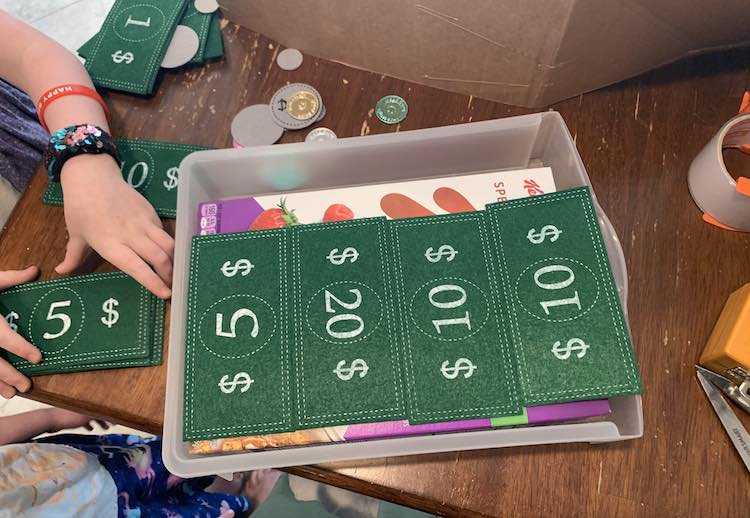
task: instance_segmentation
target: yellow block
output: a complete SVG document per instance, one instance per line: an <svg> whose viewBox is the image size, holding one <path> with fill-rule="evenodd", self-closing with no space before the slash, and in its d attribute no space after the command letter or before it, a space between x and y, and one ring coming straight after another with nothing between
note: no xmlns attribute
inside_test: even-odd
<svg viewBox="0 0 750 518"><path fill-rule="evenodd" d="M730 295L715 326L699 362L702 366L717 373L740 382L750 378L750 282Z"/></svg>

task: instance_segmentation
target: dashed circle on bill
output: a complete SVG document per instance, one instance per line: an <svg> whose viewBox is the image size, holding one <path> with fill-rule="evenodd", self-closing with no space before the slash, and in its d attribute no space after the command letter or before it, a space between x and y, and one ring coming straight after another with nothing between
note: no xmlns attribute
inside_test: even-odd
<svg viewBox="0 0 750 518"><path fill-rule="evenodd" d="M387 95L378 101L375 108L375 112L379 120L387 124L397 124L401 122L405 119L408 112L408 105L404 99L396 95Z"/></svg>

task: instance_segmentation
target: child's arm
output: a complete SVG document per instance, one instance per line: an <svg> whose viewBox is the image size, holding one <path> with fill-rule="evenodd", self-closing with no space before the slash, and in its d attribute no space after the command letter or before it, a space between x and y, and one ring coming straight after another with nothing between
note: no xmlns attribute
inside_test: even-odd
<svg viewBox="0 0 750 518"><path fill-rule="evenodd" d="M161 223L152 206L136 191L125 182L114 159L106 154L94 155L83 154L67 161L62 169L61 180L65 198L65 215L69 236L66 257L56 270L62 274L71 273L81 264L90 246L104 258L133 277L158 296L168 298L171 294L170 288L172 272L173 240L163 229ZM0 77L26 92L36 102L48 89L65 84L79 84L93 88L90 78L78 59L59 44L0 10L0 33L3 37L0 59ZM59 98L50 104L45 113L45 121L52 131L68 126L87 123L109 130L104 112L97 101L83 96L70 95Z"/></svg>
<svg viewBox="0 0 750 518"><path fill-rule="evenodd" d="M0 445L26 442L43 433L53 433L65 429L74 428L85 426L90 429L91 417L56 408L46 408L0 418ZM105 422L103 427L108 427Z"/></svg>

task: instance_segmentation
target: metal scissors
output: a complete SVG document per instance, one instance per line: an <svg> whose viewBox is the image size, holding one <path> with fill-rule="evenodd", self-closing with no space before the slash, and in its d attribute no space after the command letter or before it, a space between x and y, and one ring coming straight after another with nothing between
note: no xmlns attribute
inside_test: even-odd
<svg viewBox="0 0 750 518"><path fill-rule="evenodd" d="M723 393L750 415L750 381L745 381L738 387L728 379L711 371L696 365L696 375L702 387L726 431L749 472L750 470L750 435L736 416L730 406L720 394Z"/></svg>

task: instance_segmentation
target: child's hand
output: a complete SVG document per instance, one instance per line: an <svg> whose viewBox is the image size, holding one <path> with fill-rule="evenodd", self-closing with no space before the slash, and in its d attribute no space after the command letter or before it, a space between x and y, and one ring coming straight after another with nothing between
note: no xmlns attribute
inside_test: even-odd
<svg viewBox="0 0 750 518"><path fill-rule="evenodd" d="M48 408L50 419L49 432L56 432L61 430L81 427L85 427L89 431L93 431L93 423L98 423L103 429L108 429L109 425L106 421L94 419L89 416L58 408Z"/></svg>
<svg viewBox="0 0 750 518"><path fill-rule="evenodd" d="M33 363L38 363L41 359L41 352L12 329L5 318L0 318L0 347ZM0 358L0 396L10 400L18 391L27 392L31 386L31 381L25 376L16 370L11 364ZM22 283L29 282L38 276L39 271L35 265L22 270L0 271L0 289L5 289Z"/></svg>
<svg viewBox="0 0 750 518"><path fill-rule="evenodd" d="M64 209L69 236L66 255L63 261L55 270L61 274L69 274L82 263L90 246L102 257L132 277L156 295L165 299L171 296L172 265L174 245L173 238L163 230L161 222L151 205L134 189L124 181L114 159L108 155L83 155L70 160L64 165L61 178L65 198Z"/></svg>

